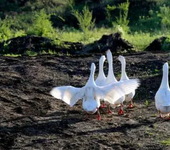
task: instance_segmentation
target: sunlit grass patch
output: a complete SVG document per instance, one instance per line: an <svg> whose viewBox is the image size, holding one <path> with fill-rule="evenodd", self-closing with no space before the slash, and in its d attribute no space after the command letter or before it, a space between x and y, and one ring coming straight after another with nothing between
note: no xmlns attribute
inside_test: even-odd
<svg viewBox="0 0 170 150"><path fill-rule="evenodd" d="M83 37L84 35L82 34L84 33L79 30L72 28L68 28L70 29L65 29L61 30L57 29L56 34L57 32L57 36L60 40L64 41L75 42L82 42L84 44L92 43L93 42L100 39L101 38L103 34L109 34L114 33L114 29L113 31L112 28L96 28L92 30L88 31L89 38L86 40L85 41Z"/></svg>
<svg viewBox="0 0 170 150"><path fill-rule="evenodd" d="M72 28L60 30L57 30L57 36L60 40L64 41L75 42L81 42L84 44L88 44L100 39L104 34L108 35L116 32L116 30L112 28L107 28L103 27L101 28L96 28L92 30L89 30L88 33L90 35L88 39L87 40L83 40L83 32L82 32L79 30ZM143 51L153 40L162 36L164 35L161 32L155 33L150 34L152 33L134 32L136 33L124 34L123 35L123 39L127 40L129 42L136 47L138 51Z"/></svg>
<svg viewBox="0 0 170 150"><path fill-rule="evenodd" d="M166 145L168 145L166 146L170 145L170 138L169 138L166 140L161 141L161 144Z"/></svg>
<svg viewBox="0 0 170 150"><path fill-rule="evenodd" d="M124 36L126 40L127 40L136 47L137 47L138 50L141 51L145 49L153 40L163 35L159 34L157 34L151 35L150 33L146 33L140 32L141 33L136 32L133 34L127 34Z"/></svg>
<svg viewBox="0 0 170 150"><path fill-rule="evenodd" d="M5 54L2 56L13 57L18 57L22 55L20 54Z"/></svg>
<svg viewBox="0 0 170 150"><path fill-rule="evenodd" d="M25 54L29 56L37 56L37 52L29 50L28 51L27 50Z"/></svg>
<svg viewBox="0 0 170 150"><path fill-rule="evenodd" d="M47 51L42 51L41 54L48 54L52 55L57 54L55 51L49 50Z"/></svg>

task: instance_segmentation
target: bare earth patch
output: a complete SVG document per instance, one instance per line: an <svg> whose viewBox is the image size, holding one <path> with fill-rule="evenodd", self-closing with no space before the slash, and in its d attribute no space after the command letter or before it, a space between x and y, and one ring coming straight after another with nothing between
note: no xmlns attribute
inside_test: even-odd
<svg viewBox="0 0 170 150"><path fill-rule="evenodd" d="M0 142L0 149L4 150L11 149L23 149L21 150L34 149L54 150L61 149L67 150L76 149L101 149L120 150L125 149L130 150L134 150L138 149L145 150L149 149L156 150L168 149L168 145L170 145L170 120L167 120L159 118L154 103L154 99L155 93L159 88L162 76L162 66L166 61L170 61L170 53L159 53L155 54L149 53L136 53L138 54L124 55L127 62L127 73L130 78L139 78L141 81L141 85L137 91L134 100L136 106L132 109L128 109L125 103L125 114L120 117L117 113L119 108L113 109L112 107L113 114L107 114L106 108L101 109L102 121L97 121L96 114L92 115L85 114L82 108L82 102L80 101L73 107L71 108L63 102L52 97L49 93L52 88L56 86L67 85L71 85L79 87L83 86L87 81L90 71L90 66L91 62L95 63L97 67L95 77L98 73L98 60L102 54L98 54L86 56L57 56L47 55L32 57L25 56L16 58L0 56ZM117 77L120 78L120 62L116 61L117 56L114 56L114 71ZM107 74L107 61L104 68Z"/></svg>

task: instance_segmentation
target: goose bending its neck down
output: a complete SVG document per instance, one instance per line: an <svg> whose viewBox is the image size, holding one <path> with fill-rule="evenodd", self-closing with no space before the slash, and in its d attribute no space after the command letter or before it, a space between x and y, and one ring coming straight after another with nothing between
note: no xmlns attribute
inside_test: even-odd
<svg viewBox="0 0 170 150"><path fill-rule="evenodd" d="M118 59L121 63L121 77L120 81L123 82L127 80L129 80L129 79L126 73L126 61L124 57L120 55L119 55ZM125 96L125 101L130 102L129 104L129 108L132 108L133 106L133 102L132 101L135 94L135 91L131 91L130 93Z"/></svg>
<svg viewBox="0 0 170 150"><path fill-rule="evenodd" d="M169 117L170 109L170 91L168 77L169 71L169 67L167 61L163 66L163 75L162 79L161 84L157 92L156 93L155 98L155 102L156 108L159 112L160 117L164 116L163 115L163 114L167 116L168 115Z"/></svg>
<svg viewBox="0 0 170 150"><path fill-rule="evenodd" d="M56 98L59 99L63 100L63 101L72 107L78 100L82 100L83 109L87 112L90 113L95 113L97 110L97 116L98 120L101 120L100 111L99 113L100 101L102 99L106 99L111 103L115 102L118 99L129 92L132 88L133 89L135 90L139 85L139 80L135 79L132 79L123 83L118 83L112 84L105 86L97 86L94 80L94 78L95 68L96 68L94 63L91 64L91 69L90 76L86 84L86 85L81 88L77 88L72 86L62 86L56 87L51 90L50 94Z"/></svg>
<svg viewBox="0 0 170 150"><path fill-rule="evenodd" d="M110 50L109 49L106 53L109 67L108 71L108 75L106 79L106 85L114 83L117 83L118 82L116 78L115 77L113 69L113 59L112 54ZM119 105L120 103L120 109L118 113L119 114L121 115L124 114L123 109L123 102L125 99L125 95L123 95L123 96L119 98L119 99L115 101L113 105ZM111 113L110 108L110 104L108 108L108 113Z"/></svg>

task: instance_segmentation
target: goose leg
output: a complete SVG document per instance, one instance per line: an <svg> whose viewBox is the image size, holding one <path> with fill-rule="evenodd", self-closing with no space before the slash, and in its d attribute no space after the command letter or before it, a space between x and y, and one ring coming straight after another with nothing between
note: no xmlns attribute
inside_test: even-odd
<svg viewBox="0 0 170 150"><path fill-rule="evenodd" d="M120 109L118 113L119 115L123 115L124 114L123 107L123 102L120 107Z"/></svg>
<svg viewBox="0 0 170 150"><path fill-rule="evenodd" d="M168 113L168 120L170 120L170 113Z"/></svg>
<svg viewBox="0 0 170 150"><path fill-rule="evenodd" d="M129 108L133 108L134 107L133 104L132 99L129 104Z"/></svg>
<svg viewBox="0 0 170 150"><path fill-rule="evenodd" d="M101 120L101 116L99 110L99 108L97 108L97 120L100 121Z"/></svg>
<svg viewBox="0 0 170 150"><path fill-rule="evenodd" d="M110 110L110 105L109 103L107 113L110 114L113 112Z"/></svg>
<svg viewBox="0 0 170 150"><path fill-rule="evenodd" d="M163 118L161 111L159 109L158 114L159 112L159 117L162 118Z"/></svg>

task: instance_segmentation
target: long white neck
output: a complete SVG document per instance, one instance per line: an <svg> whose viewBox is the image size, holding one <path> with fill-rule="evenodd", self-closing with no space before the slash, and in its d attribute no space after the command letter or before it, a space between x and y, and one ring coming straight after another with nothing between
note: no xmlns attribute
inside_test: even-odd
<svg viewBox="0 0 170 150"><path fill-rule="evenodd" d="M129 79L126 73L126 62L124 57L121 61L121 80L128 80Z"/></svg>
<svg viewBox="0 0 170 150"><path fill-rule="evenodd" d="M99 63L99 73L98 77L101 78L106 78L105 74L104 73L103 67L104 63L104 60L101 60Z"/></svg>
<svg viewBox="0 0 170 150"><path fill-rule="evenodd" d="M95 81L94 80L95 66L94 62L93 64L92 62L91 69L90 76L86 84L86 86L96 85Z"/></svg>
<svg viewBox="0 0 170 150"><path fill-rule="evenodd" d="M116 78L115 77L113 69L113 62L112 55L106 59L108 59L108 62L109 66L108 73L107 80L110 80L112 82L118 82Z"/></svg>
<svg viewBox="0 0 170 150"><path fill-rule="evenodd" d="M164 63L166 64L163 66L163 75L161 84L160 88L168 88L169 90L169 86L168 75L169 73L168 64Z"/></svg>

